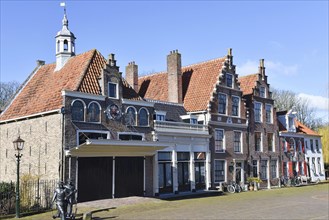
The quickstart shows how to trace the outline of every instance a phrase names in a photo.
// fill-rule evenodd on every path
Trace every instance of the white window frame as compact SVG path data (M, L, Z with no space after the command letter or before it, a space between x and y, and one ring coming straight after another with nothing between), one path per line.
M262 111L262 103L260 102L255 101L254 104L254 116L255 122L262 122L262 114L263 116ZM260 105L259 120L256 118L256 105L259 104Z
M259 89L259 96L263 98L264 98L268 97L266 95L266 87L264 86L260 86ZM264 94L262 97L262 89L264 89Z
M219 183L226 182L227 180L227 161L223 159L215 159L214 162L213 171L214 179L214 183ZM216 178L215 171L216 171L215 167L216 161L222 161L224 162L223 166L224 170L224 181L216 181L215 176Z
M96 103L98 105L100 113L99 111L99 121L97 122L93 122L89 121L89 119L88 117L88 122L91 123L93 123L100 124L102 120L102 109L100 104L96 101L92 101L88 104L87 111L87 115L89 116L89 111L88 113L89 108L92 103Z
M79 145L79 133L98 133L107 134L107 139L111 139L110 131L93 130L77 130L76 133L76 142L78 147Z
M126 134L128 135L132 134L130 135L138 135L142 136L142 141L146 140L145 139L145 134L144 133L134 132L117 132L117 140L120 140L119 136L122 135ZM135 141L137 140L132 140Z
M233 88L234 86L234 78L233 74L227 73L226 74L225 78L226 76L225 81L227 83L225 83L228 88ZM231 76L231 86L229 86L227 82L228 76Z
M272 151L269 152L275 152L275 143L274 139L275 141L275 137L274 133L270 132L268 132L267 135L272 134ZM267 137L267 141L268 143L268 139Z
M241 101L239 96L236 96L232 95L232 114L230 114L234 117L240 117L240 105ZM238 110L237 115L233 115L233 105L234 101L233 103L233 98L238 98L238 108L237 112Z
M137 126L137 112L138 114L137 109L133 106L128 106L126 109L125 114L128 115L128 109L133 108L135 112L134 117L134 119L135 123L133 124L127 124L125 125L132 126Z
M72 108L74 103L77 101L79 101L83 103L84 109L83 118L83 122L87 121L86 120L86 115L87 107L85 103L82 99L76 99L72 101L71 104L71 108ZM71 119L72 117L72 112L71 114ZM75 121L77 120L73 120L71 121Z
M260 134L260 142L259 151L254 150L257 152L263 152L263 136L262 132L258 131L256 131L254 133L254 137L255 137L257 132L258 133ZM254 143L256 147L256 138L255 140L255 143Z
M139 109L138 114L139 118L138 116L138 124L137 122L138 126L143 127L149 127L150 122L149 124L149 122L150 118L149 120L150 114L147 108L143 107ZM141 110L145 110L147 113L147 125L140 125L140 114Z
M228 95L224 93L218 93L218 113L222 115L227 115L227 111L228 101ZM220 103L219 102L220 98L219 97L220 95L224 95L225 97L225 113L223 113L219 112L219 105Z
M242 154L243 152L243 140L242 142L243 138L243 132L239 130L233 130L233 149L234 153ZM235 140L235 132L239 132L240 134L240 152L236 152L234 148Z
M225 141L225 130L223 129L217 129L216 127L215 132L214 138L215 140L215 153L224 153L226 152ZM220 151L216 150L216 138L217 134L215 133L218 131L222 131L223 133L222 145L223 145L222 147L223 151Z
M270 104L265 104L265 117L266 123L272 124L273 122L273 106ZM270 117L268 122L267 118L268 120L267 116L267 107L270 107Z
M164 111L155 111L156 118L154 119L157 121L166 121L166 112ZM158 120L158 116L162 117L160 116L162 116L164 120Z
M119 99L119 84L114 82L108 82L108 93L108 97L112 99ZM116 96L115 97L111 96L110 95L110 88L109 90L110 86L109 85L112 84L116 86Z

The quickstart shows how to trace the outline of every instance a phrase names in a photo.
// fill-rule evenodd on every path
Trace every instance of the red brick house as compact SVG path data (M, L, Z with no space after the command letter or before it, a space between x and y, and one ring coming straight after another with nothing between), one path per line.
M280 171L279 166L281 159L279 146L277 120L274 105L274 101L271 96L270 87L268 81L268 77L265 73L264 59L261 59L258 73L239 77L240 87L243 92L243 97L246 101L246 106L248 114L248 147L249 176L254 177L258 177L262 180L261 187L269 188L274 185L275 187L279 184L278 180Z

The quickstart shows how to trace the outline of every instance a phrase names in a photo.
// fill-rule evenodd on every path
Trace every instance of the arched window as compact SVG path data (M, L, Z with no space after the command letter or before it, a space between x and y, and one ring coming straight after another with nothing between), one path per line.
M135 126L136 124L136 109L133 107L128 107L126 111L126 118L125 116L126 125Z
M147 109L143 108L141 108L139 112L139 126L148 126L149 124L149 111L148 113Z
M100 122L100 108L99 104L95 102L91 102L88 107L88 121L91 122Z
M72 102L71 108L72 120L75 121L84 121L84 111L85 105L82 101L78 100L76 100Z
M64 51L68 51L68 41L66 40L64 40Z

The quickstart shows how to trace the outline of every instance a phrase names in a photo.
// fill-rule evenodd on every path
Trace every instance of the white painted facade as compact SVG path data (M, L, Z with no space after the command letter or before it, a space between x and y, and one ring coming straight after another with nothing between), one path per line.
M311 135L305 135L305 159L307 163L308 169L307 171L309 176L310 177L312 182L317 182L326 180L325 179L325 174L323 156L323 152L321 140L321 136Z

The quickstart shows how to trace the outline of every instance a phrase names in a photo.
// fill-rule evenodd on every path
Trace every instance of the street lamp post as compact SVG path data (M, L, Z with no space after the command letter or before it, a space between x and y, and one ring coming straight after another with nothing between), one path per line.
M13 142L14 148L17 152L17 154L15 154L15 156L17 159L17 172L16 189L16 218L20 218L20 198L19 181L19 175L20 163L20 159L23 155L19 152L22 150L23 150L25 140L24 142L24 140L20 138L20 136L14 141Z

